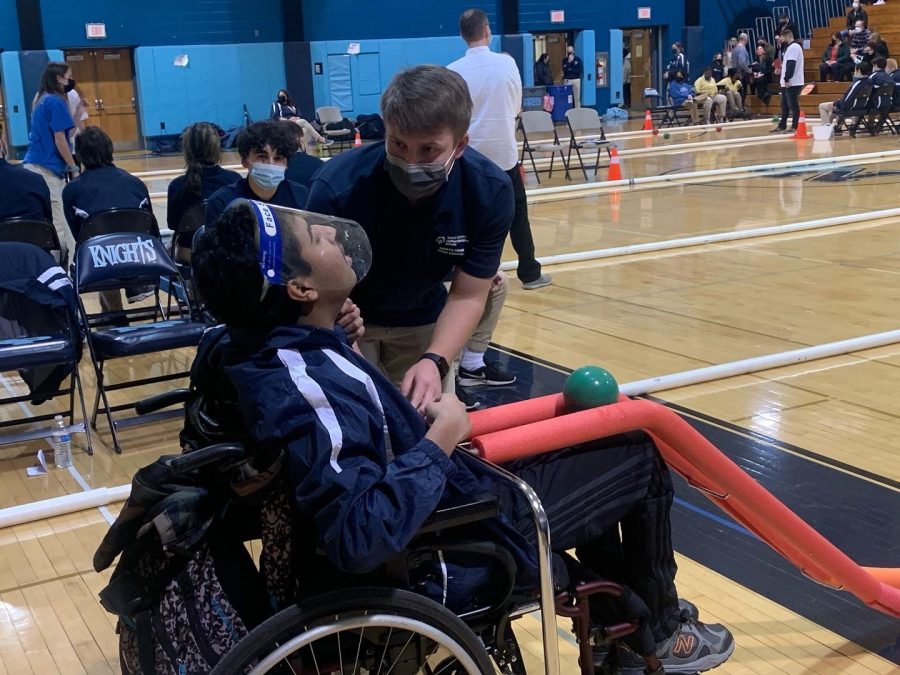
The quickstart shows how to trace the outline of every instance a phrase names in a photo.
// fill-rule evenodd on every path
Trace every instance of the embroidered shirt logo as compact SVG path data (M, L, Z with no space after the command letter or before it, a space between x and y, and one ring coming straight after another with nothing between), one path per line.
M468 239L466 235L459 235L447 236L441 235L435 238L438 253L445 255L456 256L461 256L465 255Z

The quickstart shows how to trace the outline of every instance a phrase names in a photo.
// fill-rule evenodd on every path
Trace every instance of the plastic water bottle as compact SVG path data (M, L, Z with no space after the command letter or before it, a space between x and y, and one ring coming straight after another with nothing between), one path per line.
M51 440L54 450L54 458L56 468L61 469L72 466L71 439L68 429L63 419L62 415L55 415L51 436Z

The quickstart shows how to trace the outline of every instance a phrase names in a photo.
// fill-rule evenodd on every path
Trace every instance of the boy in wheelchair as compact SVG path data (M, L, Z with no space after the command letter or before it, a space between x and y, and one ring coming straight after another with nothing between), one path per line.
M209 311L228 326L216 370L234 391L248 445L261 451L283 450L293 516L313 530L317 546L337 573L369 574L403 551L435 509L455 499L491 493L500 495L501 514L474 527L474 535L501 545L514 559L519 587L536 586L535 538L526 513L504 486L457 448L471 429L463 405L447 393L427 406L424 420L399 391L351 347L343 330L334 324L352 288L366 273L372 256L365 233L355 223L243 200L233 204L194 241L193 266L197 285ZM670 475L651 439L635 432L506 466L534 488L547 511L555 551L574 550L585 571L626 584L646 606L645 630L626 643L594 652L597 666L612 657L619 673L643 673L647 667L689 674L721 665L734 650L733 638L724 626L699 623L695 607L677 598L669 516L673 497ZM491 581L491 569L474 558L449 552L438 559L431 572L411 581L414 588L458 613L470 608Z

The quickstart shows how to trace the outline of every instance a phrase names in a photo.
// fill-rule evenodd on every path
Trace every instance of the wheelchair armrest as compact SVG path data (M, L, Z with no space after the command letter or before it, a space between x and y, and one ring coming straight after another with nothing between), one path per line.
M175 456L166 461L174 474L182 474L212 465L243 458L246 454L244 447L237 443L220 443L184 454Z
M186 388L179 388L137 401L134 405L135 410L138 415L144 415L173 405L185 403L189 399L190 390Z
M499 497L492 493L486 493L473 497L461 497L456 500L450 500L432 514L425 522L418 533L420 535L469 524L497 516L500 512L500 504Z

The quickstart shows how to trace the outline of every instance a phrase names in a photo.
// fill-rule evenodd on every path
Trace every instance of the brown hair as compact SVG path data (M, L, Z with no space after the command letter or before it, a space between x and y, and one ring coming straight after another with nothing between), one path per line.
M183 152L187 168L185 176L184 194L198 196L202 195L202 168L215 166L220 162L221 148L221 142L215 127L208 123L200 122L188 126L184 131L182 137Z
M381 98L381 109L385 124L402 133L421 136L449 128L458 142L467 131L471 121L472 101L465 80L457 73L441 66L423 65L407 69L397 74L388 86Z
M484 30L488 25L488 18L486 14L482 9L472 8L464 11L460 17L459 24L460 34L463 40L468 43L480 40L484 37Z

